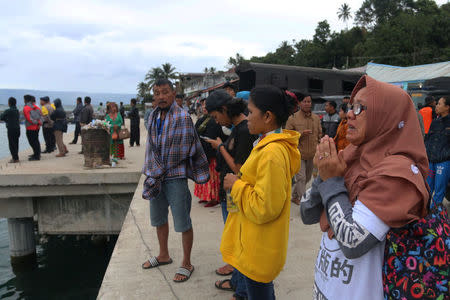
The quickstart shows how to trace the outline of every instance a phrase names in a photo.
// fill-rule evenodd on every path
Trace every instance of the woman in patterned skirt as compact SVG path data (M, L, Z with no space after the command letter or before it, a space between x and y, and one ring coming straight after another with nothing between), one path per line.
M194 195L200 199L198 203L206 203L205 207L211 207L219 204L219 193L220 181L219 174L216 170L217 165L216 152L206 140L211 139L215 140L218 137L224 140L224 135L221 126L217 124L213 118L207 114L205 106L205 99L201 99L201 103L203 115L196 123L195 126L198 134L201 138L201 142L204 150L209 162L210 180L204 184L195 184Z
M112 126L110 130L111 138L111 144L110 151L111 155L115 158L124 159L124 145L122 140L118 138L118 132L120 128L124 122L121 116L118 112L119 111L118 106L115 102L109 102L108 105L108 114L106 115L106 119Z

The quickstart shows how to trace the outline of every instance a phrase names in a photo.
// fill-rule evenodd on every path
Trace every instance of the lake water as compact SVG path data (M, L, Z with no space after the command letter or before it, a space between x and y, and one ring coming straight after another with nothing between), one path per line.
M69 236L64 240L60 237L54 236L50 237L47 243L40 244L37 239L37 267L31 270L14 274L10 264L8 228L7 219L0 219L0 299L96 299L105 272L115 244L117 237L113 235L109 241L92 242L89 237L78 240L74 237ZM0 160L10 156L5 125L0 122ZM23 151L29 148L24 128L22 126L19 150ZM69 131L75 130L72 123L69 127ZM44 141L41 129L40 142ZM19 157L24 161L28 157Z

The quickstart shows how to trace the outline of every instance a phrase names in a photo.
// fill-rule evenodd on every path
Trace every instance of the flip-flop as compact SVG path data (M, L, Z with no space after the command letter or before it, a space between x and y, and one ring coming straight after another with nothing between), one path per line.
M215 287L220 290L229 291L234 291L234 290L231 284L231 280L230 279L226 279L218 282L220 282L218 285L216 281L215 283ZM225 287L223 287L224 283L225 283L228 282L230 283L230 287L229 288Z
M171 264L173 262L171 258L166 262L160 262L156 259L158 258L154 256L142 264L142 268L145 269L149 269L154 268L159 266ZM143 266L148 262L151 264L147 267Z
M179 267L175 275L181 275L185 276L185 278L180 280L177 280L173 279L174 282L179 283L187 281L191 276L195 269L193 265L192 268L192 270L188 270L187 268L183 267Z

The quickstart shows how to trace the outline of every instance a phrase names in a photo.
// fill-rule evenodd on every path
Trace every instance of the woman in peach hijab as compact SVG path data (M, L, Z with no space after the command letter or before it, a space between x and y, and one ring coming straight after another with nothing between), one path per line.
M323 233L315 270L314 299L384 299L383 290L382 270L386 235L391 228L398 228L426 216L429 197L426 181L428 166L426 153L416 113L410 97L401 89L389 84L377 81L368 76L362 76L353 91L347 115L348 123L347 139L351 144L338 154L333 138L325 136L318 146L314 160L319 170L319 174L301 207L302 220L306 224L320 223L320 227Z

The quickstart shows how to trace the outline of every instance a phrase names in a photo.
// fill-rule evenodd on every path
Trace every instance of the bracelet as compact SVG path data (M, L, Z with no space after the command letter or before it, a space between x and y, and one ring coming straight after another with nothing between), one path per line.
M226 146L222 143L218 146L218 150L220 153L220 149L223 145L224 148Z

